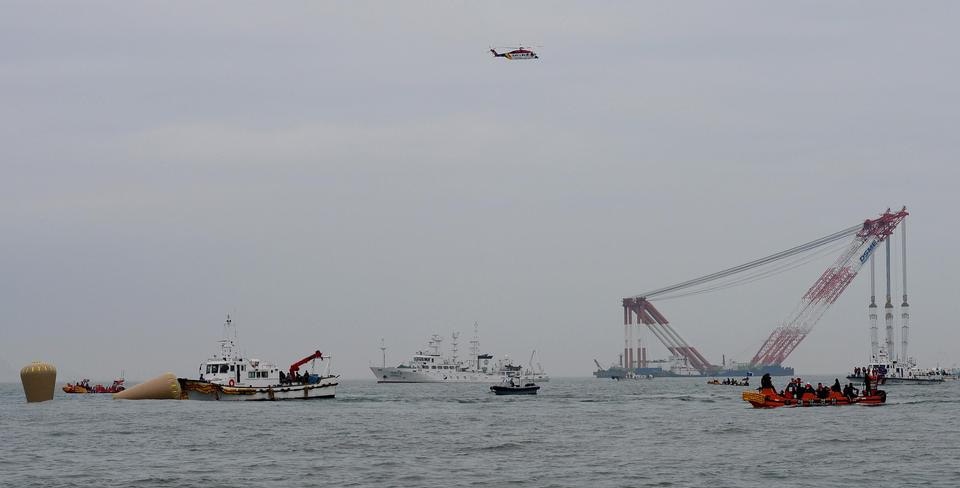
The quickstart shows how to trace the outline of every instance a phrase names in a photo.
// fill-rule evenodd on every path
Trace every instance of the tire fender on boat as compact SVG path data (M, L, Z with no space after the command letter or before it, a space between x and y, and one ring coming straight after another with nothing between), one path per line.
M232 379L230 379L228 383L231 387L235 386L235 381Z

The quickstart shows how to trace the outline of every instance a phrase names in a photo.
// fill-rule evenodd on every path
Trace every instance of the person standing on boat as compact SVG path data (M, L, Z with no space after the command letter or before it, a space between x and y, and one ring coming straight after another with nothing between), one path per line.
M774 386L773 386L771 377L769 373L766 373L762 376L761 381L761 385L760 389L762 390L767 388L775 390Z

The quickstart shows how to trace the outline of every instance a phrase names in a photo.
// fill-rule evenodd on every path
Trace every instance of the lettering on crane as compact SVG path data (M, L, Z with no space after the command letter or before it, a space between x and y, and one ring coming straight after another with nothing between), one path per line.
M873 240L869 247L866 250L861 256L859 260L862 265L869 257L872 252L875 248L878 243L878 241L877 240Z

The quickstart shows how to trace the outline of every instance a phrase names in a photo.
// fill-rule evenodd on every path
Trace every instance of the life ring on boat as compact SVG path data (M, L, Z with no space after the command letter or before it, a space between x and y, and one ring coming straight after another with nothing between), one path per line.
M230 379L228 383L228 385L232 387L235 386L235 381L232 379Z

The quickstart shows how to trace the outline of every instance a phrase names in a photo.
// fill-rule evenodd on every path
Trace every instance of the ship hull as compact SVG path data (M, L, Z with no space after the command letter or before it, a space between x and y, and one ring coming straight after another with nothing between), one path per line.
M493 385L489 388L497 395L536 395L541 386L534 386L514 387Z
M944 381L943 377L935 378L930 378L908 377L904 378L900 377L885 377L880 383L880 385L930 385L943 383ZM864 379L862 375L847 375L846 379L862 382Z
M370 367L371 371L377 379L378 383L473 383L496 384L501 382L503 378L499 375L471 372L438 373L430 371L416 370L412 368L382 367Z
M811 393L805 394L803 399L788 398L781 396L773 388L765 388L758 392L750 390L741 392L744 401L750 403L753 408L804 407L832 406L855 405L859 404L868 405L880 405L886 402L886 393L882 390L877 390L869 395L850 397L843 396L840 392L831 392L828 398L817 398Z
M209 401L268 401L313 399L334 398L336 386L338 385L336 378L325 378L318 383L305 385L281 385L266 387L225 386L192 380L180 379L182 394L182 399Z
M379 383L464 383L487 384L498 384L509 376L502 374L493 374L478 372L436 372L431 370L391 367L369 367ZM537 382L548 382L550 377L541 373L530 375L522 375L525 379ZM510 375L516 377L520 375Z

